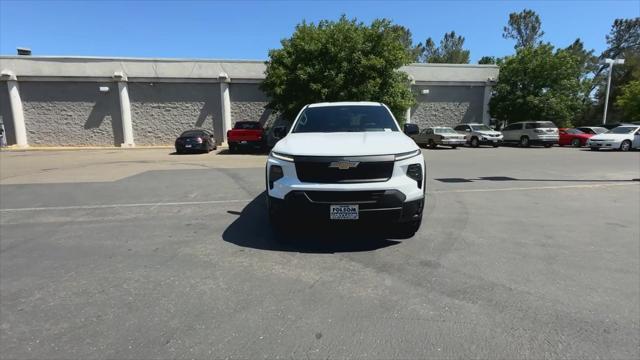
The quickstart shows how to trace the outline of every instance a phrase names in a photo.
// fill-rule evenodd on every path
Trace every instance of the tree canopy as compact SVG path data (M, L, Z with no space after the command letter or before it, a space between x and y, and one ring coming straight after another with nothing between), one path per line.
M497 61L496 57L492 56L484 56L479 59L478 64L496 64L497 62Z
M635 102L628 100L618 101L618 98L623 95L624 89L629 84L635 81L640 81L640 17L630 19L616 19L612 25L610 33L606 36L608 47L600 57L601 60L606 58L617 59L621 58L625 60L624 65L615 65L613 69L609 102L610 106L608 118L615 120L624 120L630 116L634 117L639 116L630 114L631 108L621 106L621 104L631 104ZM611 69L607 66L602 65L597 73L598 82L593 85L598 87L597 96L598 110L603 111L606 88L606 76ZM640 113L640 108L636 108L636 114Z
M503 37L506 39L515 39L516 43L515 48L531 47L539 45L544 34L542 30L540 18L536 12L528 9L525 9L518 13L511 13L509 16L508 25L503 28Z
M613 24L609 34L606 36L607 44L609 45L608 49L603 52L602 57L607 58L616 58L627 51L640 52L640 16L632 19L616 19Z
M342 16L338 21L323 20L316 24L303 22L297 25L292 36L281 41L282 48L269 50L269 59L266 63L266 77L261 87L271 99L268 107L281 113L285 119L292 120L303 106L310 103L328 101L376 101L384 103L390 108L398 120L403 122L406 110L416 101L409 88L409 78L407 74L397 70L402 66L412 62L412 54L407 47L407 32L385 19L376 19L369 25Z
M627 121L640 121L640 80L636 80L630 82L621 88L621 95L617 98L616 104L622 111L625 117L624 120Z
M422 45L422 52L421 61L428 63L447 63L464 64L469 63L470 55L470 51L463 48L465 38L456 34L455 31L445 33L438 47L430 36L426 41L423 47Z
M525 47L517 50L516 55L506 58L501 66L499 80L494 89L494 95L490 102L490 114L500 120L509 122L533 120L546 120L555 122L559 126L568 126L581 106L581 96L583 89L580 81L582 68L579 59L572 55L570 51L564 50L554 51L553 46L545 44L535 47Z

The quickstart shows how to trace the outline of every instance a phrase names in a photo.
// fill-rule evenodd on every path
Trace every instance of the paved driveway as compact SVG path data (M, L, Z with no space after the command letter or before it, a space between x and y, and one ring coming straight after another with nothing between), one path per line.
M414 238L402 240L382 235L381 228L312 229L283 244L269 228L263 204L263 155L169 155L167 150L24 152L0 152L0 349L3 358L319 358L634 358L640 357L640 181L640 153L592 152L575 149L481 148L425 151L428 169L428 200L423 227Z

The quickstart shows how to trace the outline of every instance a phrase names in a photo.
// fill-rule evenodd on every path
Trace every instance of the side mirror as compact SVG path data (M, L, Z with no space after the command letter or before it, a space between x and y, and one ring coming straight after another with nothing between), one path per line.
M278 126L273 128L273 136L277 139L281 139L286 136L286 127L282 126Z
M403 130L406 135L411 136L409 135L414 135L419 133L419 128L417 124L409 123L405 123L404 126Z

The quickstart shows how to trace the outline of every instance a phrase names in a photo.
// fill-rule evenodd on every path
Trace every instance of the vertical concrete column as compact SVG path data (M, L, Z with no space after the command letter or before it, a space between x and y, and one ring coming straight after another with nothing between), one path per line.
M4 70L1 74L2 80L6 80L8 89L9 97L13 120L13 128L14 126L16 145L19 147L28 147L26 128L24 118L24 113L21 99L16 75L10 71Z
M116 72L113 76L114 80L118 83L118 89L120 105L123 138L123 142L120 147L135 147L132 123L129 94L128 93L128 77L121 72Z
M223 142L226 143L227 141L227 131L232 128L231 109L231 105L229 88L230 78L226 73L223 72L219 74L218 78L220 82L221 109L223 134L222 133Z
M405 119L405 123L411 123L411 107L410 107L406 110ZM412 93L412 87L415 83L415 80L413 76L411 75L408 76L409 80L409 89Z
M491 98L492 88L492 87L495 83L495 81L490 79L490 80L486 82L484 88L483 111L483 116L482 121L485 125L489 125L490 123L489 103Z

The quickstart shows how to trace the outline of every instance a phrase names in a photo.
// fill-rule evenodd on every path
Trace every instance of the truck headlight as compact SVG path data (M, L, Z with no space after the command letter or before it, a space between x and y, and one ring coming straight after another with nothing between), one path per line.
M272 156L274 158L285 161L293 162L294 160L293 156L285 154L283 154L272 151L270 154L270 156Z
M404 160L412 157L417 156L421 154L421 150L418 149L413 151L397 154L395 155L395 159L396 161L400 160Z
M407 167L407 176L417 182L418 188L422 188L423 177L422 172L422 168L421 164L412 164Z
M269 173L268 177L269 187L272 190L274 186L274 182L280 179L284 176L282 167L278 165L271 165L269 168Z

